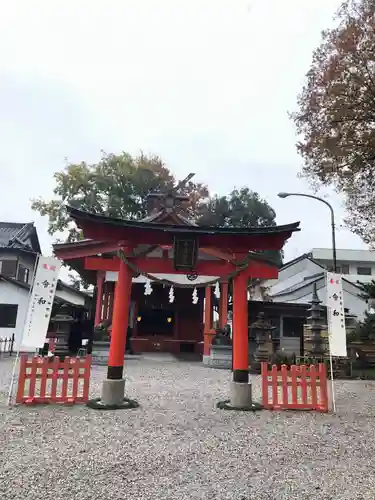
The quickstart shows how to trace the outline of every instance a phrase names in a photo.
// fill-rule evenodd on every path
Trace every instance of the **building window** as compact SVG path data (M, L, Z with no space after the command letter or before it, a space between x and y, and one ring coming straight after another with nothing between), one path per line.
M17 315L18 309L18 305L14 304L0 304L0 328L15 328L16 324Z
M357 274L360 275L370 275L372 274L372 270L371 267L357 267Z
M11 278L16 278L17 268L17 260L2 260L1 263L0 268L0 272L3 276Z
M339 274L349 274L349 265L344 264L342 265L337 265L336 268L336 273ZM330 266L326 269L330 272L335 272L333 266Z
M24 283L28 283L29 279L29 269L20 264L18 268L17 279L19 281Z

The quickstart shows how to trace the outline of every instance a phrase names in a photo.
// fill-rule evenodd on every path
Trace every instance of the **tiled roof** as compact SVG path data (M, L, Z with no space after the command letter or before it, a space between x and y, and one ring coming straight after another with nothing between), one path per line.
M299 282L292 285L274 294L270 294L271 297L275 297L285 295L293 292L309 285L312 283L316 282L325 277L323 272L305 278Z
M14 248L24 250L32 251L37 253L41 252L40 246L35 226L33 222L26 223L4 222L0 222L0 248ZM31 247L29 243L29 242L31 242Z
M323 272L321 273L317 273L311 276L306 277L301 281L297 283L274 294L270 293L271 298L280 296L287 295L301 289L306 287L325 278L325 273ZM351 281L346 279L342 276L342 281L351 285L360 290L360 287Z
M74 221L83 220L103 224L131 229L141 229L146 230L168 232L172 233L183 232L187 234L202 235L224 235L233 237L248 236L254 236L279 235L283 233L291 233L300 231L299 226L300 222L277 226L245 227L223 227L183 225L165 224L157 222L147 222L140 220L130 220L111 217L99 214L95 214L66 205L66 209L69 215Z
M283 264L279 270L280 271L285 269L305 259L307 259L309 260L318 266L322 268L324 268L321 264L313 259L311 253L305 253L295 258L294 259Z
M19 232L23 229L26 224L24 223L16 223L4 222L0 222L0 247L4 247L9 246L9 242L14 238L16 237Z

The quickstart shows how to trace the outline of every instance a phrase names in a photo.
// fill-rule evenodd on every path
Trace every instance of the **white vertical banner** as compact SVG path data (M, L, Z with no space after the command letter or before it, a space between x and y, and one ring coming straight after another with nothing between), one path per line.
M46 257L40 256L38 262L30 295L23 336L21 343L22 347L39 348L43 347L46 337L52 310L61 263L59 260L53 257Z
M327 309L328 323L329 345L331 356L347 356L346 332L343 293L342 278L339 274L327 272L326 274L327 290Z

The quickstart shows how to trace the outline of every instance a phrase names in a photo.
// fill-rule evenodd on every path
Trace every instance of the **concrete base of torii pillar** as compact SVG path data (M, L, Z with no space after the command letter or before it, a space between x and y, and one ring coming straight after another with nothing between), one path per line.
M252 387L251 383L240 382L232 381L230 385L230 399L217 403L217 408L226 410L243 411L258 411L263 409L262 405L252 400Z
M252 408L252 385L249 383L241 383L232 381L230 388L230 406L240 408Z
M122 406L124 402L125 396L125 379L116 380L104 379L102 387L101 400L101 404L105 406Z
M98 410L114 410L138 408L139 404L138 402L125 397L125 380L123 379L112 380L107 378L103 381L101 397L90 400L86 405L90 408Z

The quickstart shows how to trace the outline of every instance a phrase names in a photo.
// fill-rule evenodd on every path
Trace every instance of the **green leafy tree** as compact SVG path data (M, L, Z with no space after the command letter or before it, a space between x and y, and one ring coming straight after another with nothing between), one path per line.
M365 315L364 320L358 323L356 328L352 334L348 336L348 341L355 340L371 340L375 339L375 313L371 312L365 311ZM375 298L375 280L371 280L371 281L367 283L357 282L357 286L360 288L361 292L359 295L362 298L366 300Z
M69 220L65 207L70 205L83 210L112 217L135 219L141 219L147 215L147 196L152 192L163 192L175 186L176 181L173 175L158 156L147 156L143 154L135 158L126 153L116 154L104 154L98 163L90 165L84 162L77 164L70 164L61 171L54 174L56 185L54 192L54 199L47 201L40 198L32 201L32 208L37 211L43 216L48 216L49 220L48 232L52 235L63 232L68 231L67 241L72 242L81 238L81 234ZM181 189L182 193L189 195L190 205L187 209L194 212L198 210L198 206L208 195L208 191L205 185L198 183L190 182Z
M264 200L260 198L259 194L250 190L249 188L244 187L239 189L235 189L226 196L220 196L216 195L212 197L204 204L200 205L200 213L197 221L202 225L228 227L236 227L240 228L247 227L276 226L276 214L272 207ZM282 266L282 252L272 251L266 251L261 253L279 266Z
M82 234L70 220L66 210L67 205L91 212L117 218L140 219L147 215L147 198L150 193L164 192L176 186L176 179L159 157L143 155L133 157L126 153L116 154L103 154L99 162L91 165L84 162L68 165L61 171L54 174L56 186L53 192L54 198L50 200L36 199L32 201L32 208L49 219L48 231L50 235L67 234L66 241L73 242L82 238ZM272 226L276 224L274 210L256 193L244 188L234 190L227 196L215 196L210 198L207 187L203 184L190 182L180 188L179 193L189 195L189 205L184 208L199 224L213 226L255 227L260 226ZM281 262L280 252L265 252L266 256L274 261L278 266ZM77 288L83 283L76 276L70 275L71 283Z
M298 111L291 115L301 139L296 146L304 161L302 175L307 176L316 187L323 185L333 185L337 191L344 194L348 214L347 225L367 243L375 243L375 77L375 2L371 0L348 0L343 3L337 13L335 26L323 32L321 45L315 50L305 84L298 99Z
M370 282L366 283L364 283L357 281L356 285L360 288L361 292L360 297L364 299L374 298L375 300L375 280L371 280Z
M375 313L370 313L372 312L365 311L365 316L363 321L359 322L355 330L351 336L349 336L349 341L356 340L375 340Z
M226 196L220 196L216 195L210 198L206 204L202 205L199 217L199 223L203 225L227 227L249 227L272 226L276 225L275 219L277 214L265 200L261 199L258 193L251 191L247 186L239 189L235 189Z

